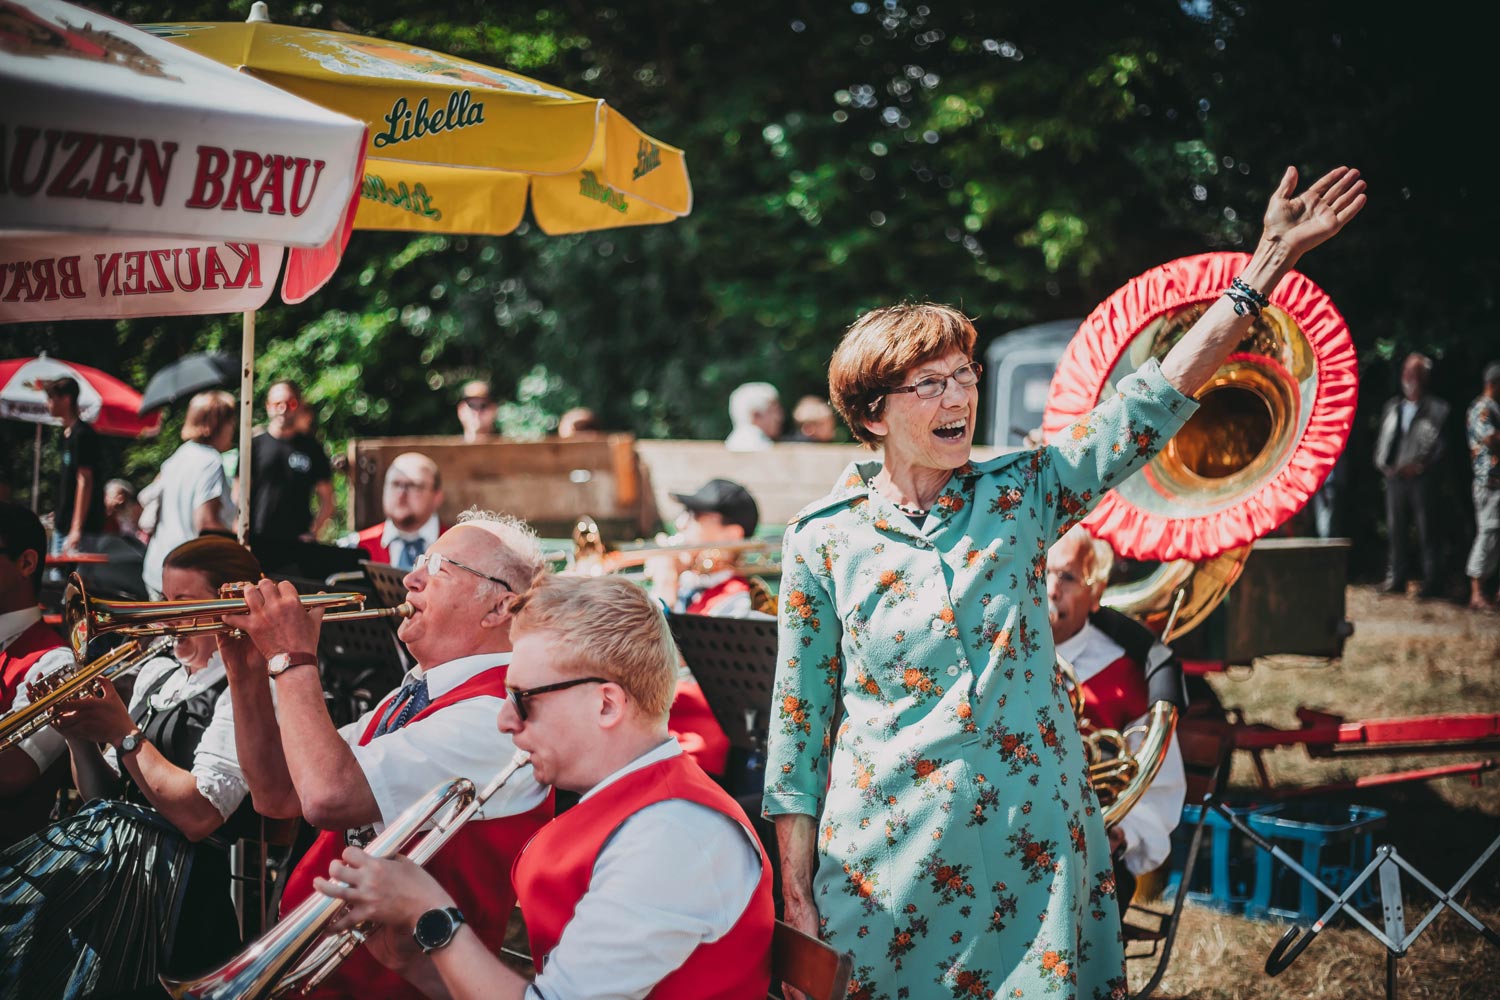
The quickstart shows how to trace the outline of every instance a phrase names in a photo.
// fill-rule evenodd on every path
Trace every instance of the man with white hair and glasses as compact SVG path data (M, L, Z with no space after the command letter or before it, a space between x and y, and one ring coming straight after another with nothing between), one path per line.
M738 386L730 395L729 402L732 430L725 442L726 449L733 452L749 452L769 449L781 435L784 421L784 413L777 390L768 382L750 382Z
M472 509L418 558L404 580L414 612L397 630L417 664L399 687L357 722L338 730L328 714L316 665L320 613L303 609L291 585L264 580L246 593L247 613L225 620L248 633L270 664L259 671L226 655L240 759L258 812L271 817L303 817L322 832L290 876L282 900L283 915L313 892L312 884L350 844L362 843L438 784L462 776L483 788L515 751L510 736L497 731L493 722L506 697L505 681L511 654L511 604L543 571L543 555L534 533L519 520ZM552 797L527 773L513 779L485 805L486 820L465 825L428 869L452 893L479 937L498 951L515 898L510 882L511 863L524 844L552 815ZM407 982L381 967L363 949L344 962L326 986L338 994L365 997L420 996ZM264 677L268 671L276 687L274 709Z

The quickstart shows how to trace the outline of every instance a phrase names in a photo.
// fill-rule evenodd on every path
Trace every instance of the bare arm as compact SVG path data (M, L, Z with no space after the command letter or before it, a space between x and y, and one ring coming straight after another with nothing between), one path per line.
M1261 239L1241 279L1267 298L1295 266L1303 254L1337 234L1364 207L1366 188L1357 171L1341 166L1322 177L1301 195L1296 197L1297 171L1289 166L1267 209ZM1176 389L1190 395L1197 391L1213 374L1250 327L1251 317L1238 315L1229 300L1222 297L1211 306L1164 359L1161 372Z
M106 764L98 743L85 739L68 738L67 742L70 758L70 765L74 783L85 800L113 797L121 787L121 778Z
M377 802L360 765L328 714L318 671L310 665L288 669L275 680L282 757L304 819L323 830L363 826L382 819ZM263 580L246 592L247 614L227 617L225 622L246 632L266 659L282 652L316 652L321 611L309 613L300 603L292 583Z
M295 818L301 815L300 804L287 767L264 660L249 640L230 638L220 635L219 648L225 664L235 722L234 730L237 755L256 812L270 818Z
M350 848L330 866L330 878L317 878L313 885L324 894L349 901L349 910L336 926L340 928L370 920L380 925L380 931L368 942L372 955L434 1000L452 997L461 1000L523 1000L529 982L502 962L468 925L461 926L451 943L440 950L424 956L410 937L417 918L426 910L454 906L452 898L430 874L404 857L379 861L358 848Z
M220 516L220 512L222 505L220 499L216 498L199 505L194 511L193 518L193 526L195 531L200 534L206 531L223 530L225 526Z
M137 726L113 686L105 684L102 695L71 700L67 711L61 712L55 724L68 740L76 783L87 798L99 798L114 793L121 781L109 768L98 748L99 743L116 745ZM197 842L221 827L223 819L217 808L202 795L191 772L174 766L156 747L146 741L121 761L152 805L190 839Z
M319 539L323 529L334 513L334 491L331 481L323 480L315 484L315 494L318 500L319 507L310 531L313 540Z
M81 467L77 471L74 504L71 523L64 547L69 550L76 550L88 512L95 474L91 467Z
M41 772L35 761L19 746L13 746L0 752L0 798L16 795L26 790L40 778Z

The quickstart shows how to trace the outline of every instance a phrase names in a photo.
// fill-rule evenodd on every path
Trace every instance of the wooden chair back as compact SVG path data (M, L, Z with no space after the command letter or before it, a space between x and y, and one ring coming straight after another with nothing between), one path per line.
M840 951L814 937L809 936L781 921L776 921L771 956L773 987L785 983L803 992L811 1000L844 1000L852 970L852 959L849 953ZM778 993L771 993L772 998L780 997Z

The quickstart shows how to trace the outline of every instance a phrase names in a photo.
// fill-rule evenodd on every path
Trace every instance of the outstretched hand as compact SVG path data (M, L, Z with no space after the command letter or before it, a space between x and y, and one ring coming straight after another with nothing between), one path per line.
M1281 241L1297 258L1334 236L1363 209L1366 202L1365 183L1355 168L1338 167L1326 174L1300 195L1295 194L1298 178L1297 168L1289 166L1271 198L1264 217L1263 238Z

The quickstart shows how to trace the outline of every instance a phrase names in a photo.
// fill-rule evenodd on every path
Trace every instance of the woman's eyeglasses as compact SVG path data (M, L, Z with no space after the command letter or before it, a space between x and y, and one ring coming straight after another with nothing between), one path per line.
M915 393L919 399L931 399L940 397L946 392L950 379L961 387L966 388L976 385L982 373L982 365L978 362L970 362L946 376L932 376L908 385L894 387L884 390L868 404L871 412L875 411L883 397L890 394Z
M430 577L438 575L444 563L448 564L484 579L501 585L511 592L516 593L515 589L506 581L498 577L492 576L437 551L429 551L417 557L414 562L413 569L421 568L425 570Z
M527 720L527 714L525 704L526 699L547 693L563 690L585 684L592 683L611 683L607 679L596 677L587 677L574 679L524 690L513 688L509 690L508 698L515 710L519 719L523 722Z

